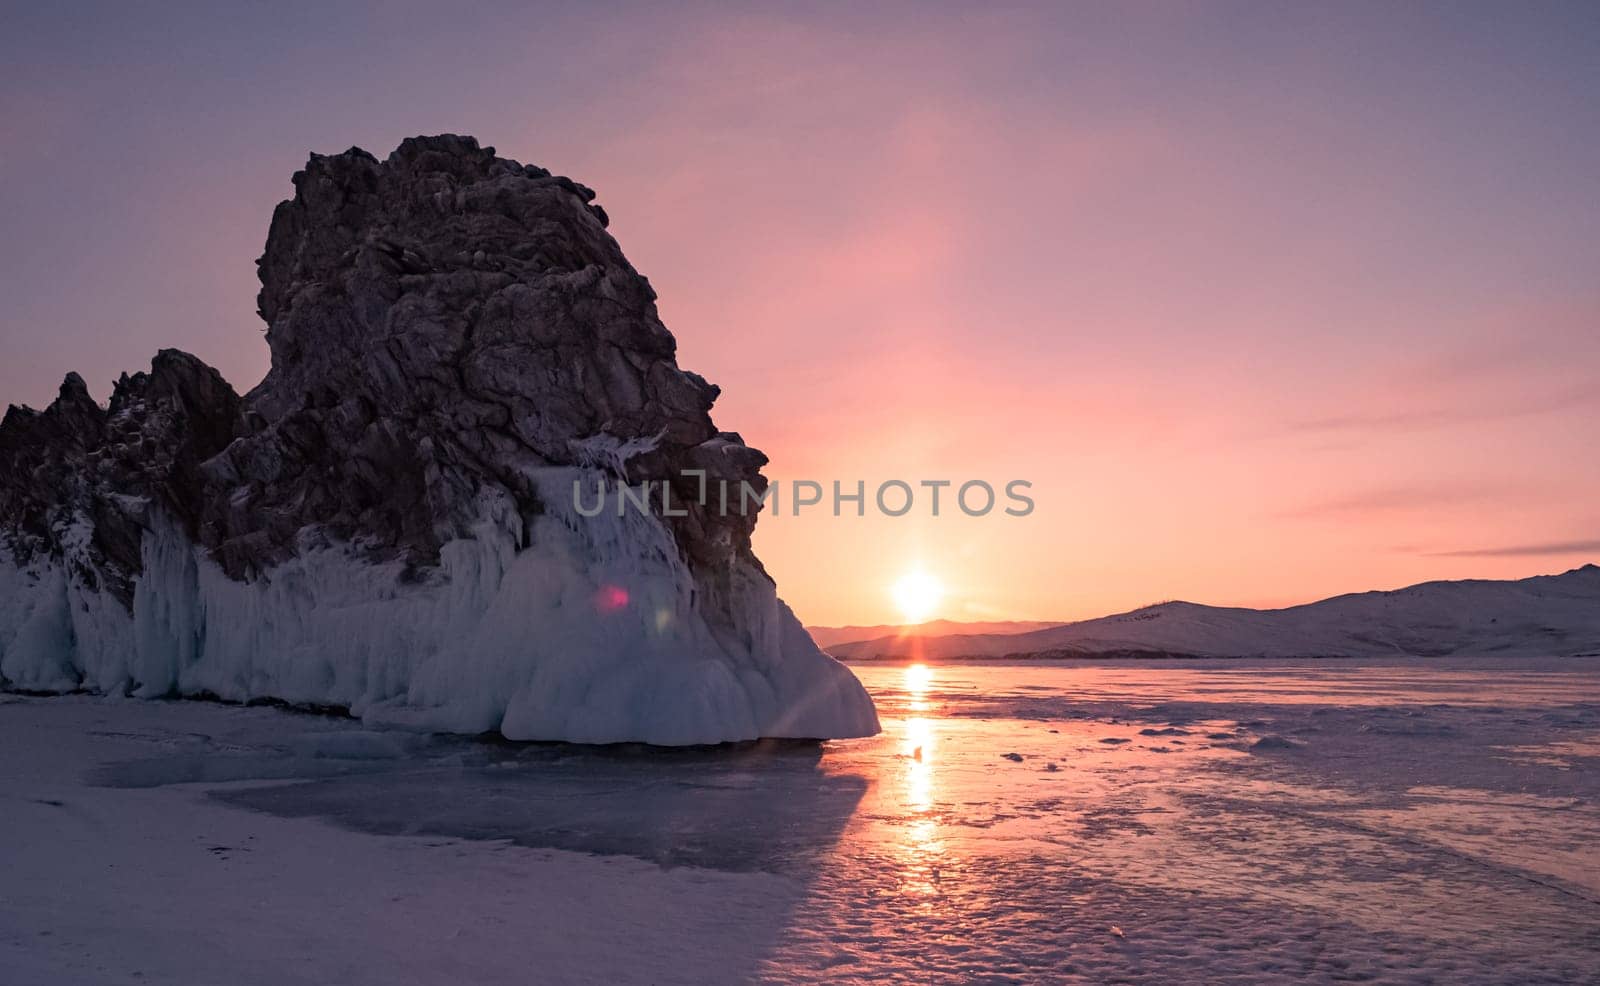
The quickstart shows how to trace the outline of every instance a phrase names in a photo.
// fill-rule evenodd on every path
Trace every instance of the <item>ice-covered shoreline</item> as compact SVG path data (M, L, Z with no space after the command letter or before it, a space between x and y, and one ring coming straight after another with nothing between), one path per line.
M526 531L518 514L488 503L475 537L445 544L439 570L423 582L407 582L398 563L372 564L350 544L308 544L295 558L250 581L231 580L166 517L152 518L130 613L74 576L72 567L43 557L21 568L0 545L0 672L9 688L30 692L87 691L140 697L205 696L238 702L272 698L293 705L343 708L368 723L465 734L496 732L515 740L695 745L777 738L810 739L870 735L878 728L871 702L849 671L815 647L767 579L752 571L739 577L735 610L749 620L732 631L709 626L694 605L694 583L665 530L652 517L561 513L559 497ZM580 469L552 469L541 480L559 486ZM517 550L532 539L539 551Z

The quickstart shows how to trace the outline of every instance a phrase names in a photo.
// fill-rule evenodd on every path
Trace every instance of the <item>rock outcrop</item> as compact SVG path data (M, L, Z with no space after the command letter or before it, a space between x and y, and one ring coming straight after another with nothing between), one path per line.
M259 273L272 370L242 399L212 369L190 355L164 349L147 372L121 378L104 410L74 374L44 412L11 408L0 431L0 673L9 687L275 699L345 707L370 719L465 732L500 730L512 738L697 743L775 736L832 737L875 733L873 706L850 672L820 653L780 601L749 545L755 517L702 495L724 482L761 491L764 456L710 420L718 388L675 364L675 341L658 317L650 284L627 263L587 187L501 157L467 137L410 138L383 162L360 150L312 158L274 214ZM577 509L573 486L607 497L599 514ZM649 489L650 512L630 508L623 489Z

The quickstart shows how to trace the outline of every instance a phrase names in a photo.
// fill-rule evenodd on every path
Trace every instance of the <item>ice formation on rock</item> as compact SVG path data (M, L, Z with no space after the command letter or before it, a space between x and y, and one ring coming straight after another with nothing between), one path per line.
M755 518L698 504L699 476L762 488L765 457L710 421L717 388L675 364L675 341L657 316L652 288L624 259L589 189L456 136L407 139L383 162L360 150L312 158L275 214L258 274L273 366L261 384L241 399L213 369L183 352L161 351L149 372L121 378L104 410L74 374L44 412L12 407L0 425L0 680L12 689L258 698L343 707L370 721L468 733L497 730L514 739L695 744L773 737L831 738L870 735L879 728L871 701L850 671L820 652L785 605L749 545ZM670 484L674 516L607 509L592 518L574 509L573 481L618 498L622 485Z

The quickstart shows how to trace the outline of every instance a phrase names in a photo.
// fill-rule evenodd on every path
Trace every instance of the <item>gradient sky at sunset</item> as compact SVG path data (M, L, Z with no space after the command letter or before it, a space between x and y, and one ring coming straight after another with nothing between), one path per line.
M805 622L892 621L891 583L918 566L947 583L947 618L1077 618L1170 598L1261 606L1433 578L1520 577L1600 559L1600 4L1092 4L1068 9L810 6L728 14L718 6L375 5L7 6L0 41L0 402L45 404L70 368L104 401L117 372L144 368L163 345L194 351L246 390L267 368L254 274L271 210L308 154L358 145L383 156L405 135L456 131L594 186L628 257L656 286L683 363L724 387L716 421L770 454L776 479L1029 479L1038 506L1032 517L764 518L756 548Z

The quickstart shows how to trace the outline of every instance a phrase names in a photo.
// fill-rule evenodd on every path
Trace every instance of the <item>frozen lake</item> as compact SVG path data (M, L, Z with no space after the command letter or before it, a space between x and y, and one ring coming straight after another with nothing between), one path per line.
M623 982L1596 982L1600 959L1600 660L1566 662L1033 664L855 668L878 702L886 732L875 739L807 747L682 752L516 745L374 732L342 719L204 704L5 697L0 703L5 839L0 846L0 964L31 982Z

